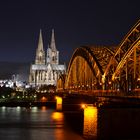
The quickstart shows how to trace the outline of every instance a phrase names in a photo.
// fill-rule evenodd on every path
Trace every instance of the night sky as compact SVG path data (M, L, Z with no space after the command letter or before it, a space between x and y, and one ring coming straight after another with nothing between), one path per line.
M135 23L139 20L140 16L140 0L76 0L37 0L39 1L31 0L24 1L18 0L8 0L10 1L3 0L0 4L0 61L21 62L33 62L35 57L35 53L38 43L39 30L42 29L43 35L44 47L46 51L49 42L50 44L51 31L53 27L55 31L56 46L60 53L60 58L62 62L64 61L68 62L75 48L79 47L81 45L106 45L110 46L119 44L125 35Z

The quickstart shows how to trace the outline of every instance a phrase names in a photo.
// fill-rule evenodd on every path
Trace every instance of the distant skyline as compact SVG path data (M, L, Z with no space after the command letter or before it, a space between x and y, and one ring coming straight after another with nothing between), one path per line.
M61 62L68 62L74 50L81 45L103 45L107 46L118 45L126 34L131 28L140 18L140 9L139 11L140 1L138 0L113 0L115 1L107 0L103 1L99 0L37 0L26 0L22 1L16 0L8 1L2 1L0 5L0 61L17 62L27 62L32 63L35 59L35 54L38 43L39 31L41 28L42 30L44 45L45 51L50 43L51 32L53 28L55 31L56 46L60 53L60 58Z

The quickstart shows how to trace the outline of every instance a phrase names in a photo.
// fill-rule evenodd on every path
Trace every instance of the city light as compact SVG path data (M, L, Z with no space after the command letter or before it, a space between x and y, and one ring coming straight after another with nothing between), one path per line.
M86 108L86 104L81 104L81 108L84 109Z
M5 98L4 94L2 97L3 98Z
M43 96L41 99L41 102L46 102L47 100L47 98Z

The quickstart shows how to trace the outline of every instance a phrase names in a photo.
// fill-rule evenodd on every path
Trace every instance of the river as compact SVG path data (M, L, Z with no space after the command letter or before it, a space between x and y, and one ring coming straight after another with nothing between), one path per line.
M96 107L90 108L90 110L80 111L72 111L58 112L54 109L43 106L44 107L32 107L28 108L24 107L0 107L0 140L79 140L90 139L94 140L99 139L140 139L140 108L101 108L97 109Z
M23 107L0 107L0 140L72 140L72 139L80 140L84 139L78 134L73 132L65 123L64 113L60 112L57 112L53 109L46 108L45 106L44 106L40 108L36 107L27 108Z

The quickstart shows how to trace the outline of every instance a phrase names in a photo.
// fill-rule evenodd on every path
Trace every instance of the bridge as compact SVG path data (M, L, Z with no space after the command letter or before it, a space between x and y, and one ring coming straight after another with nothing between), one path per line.
M105 46L82 46L76 49L73 54L69 63L66 75L61 75L58 81L57 87L57 91L59 92L63 92L87 94L94 94L94 95L98 94L111 95L127 95L131 94L134 95L138 95L140 92L140 19L131 29L126 35L118 46L107 47Z

